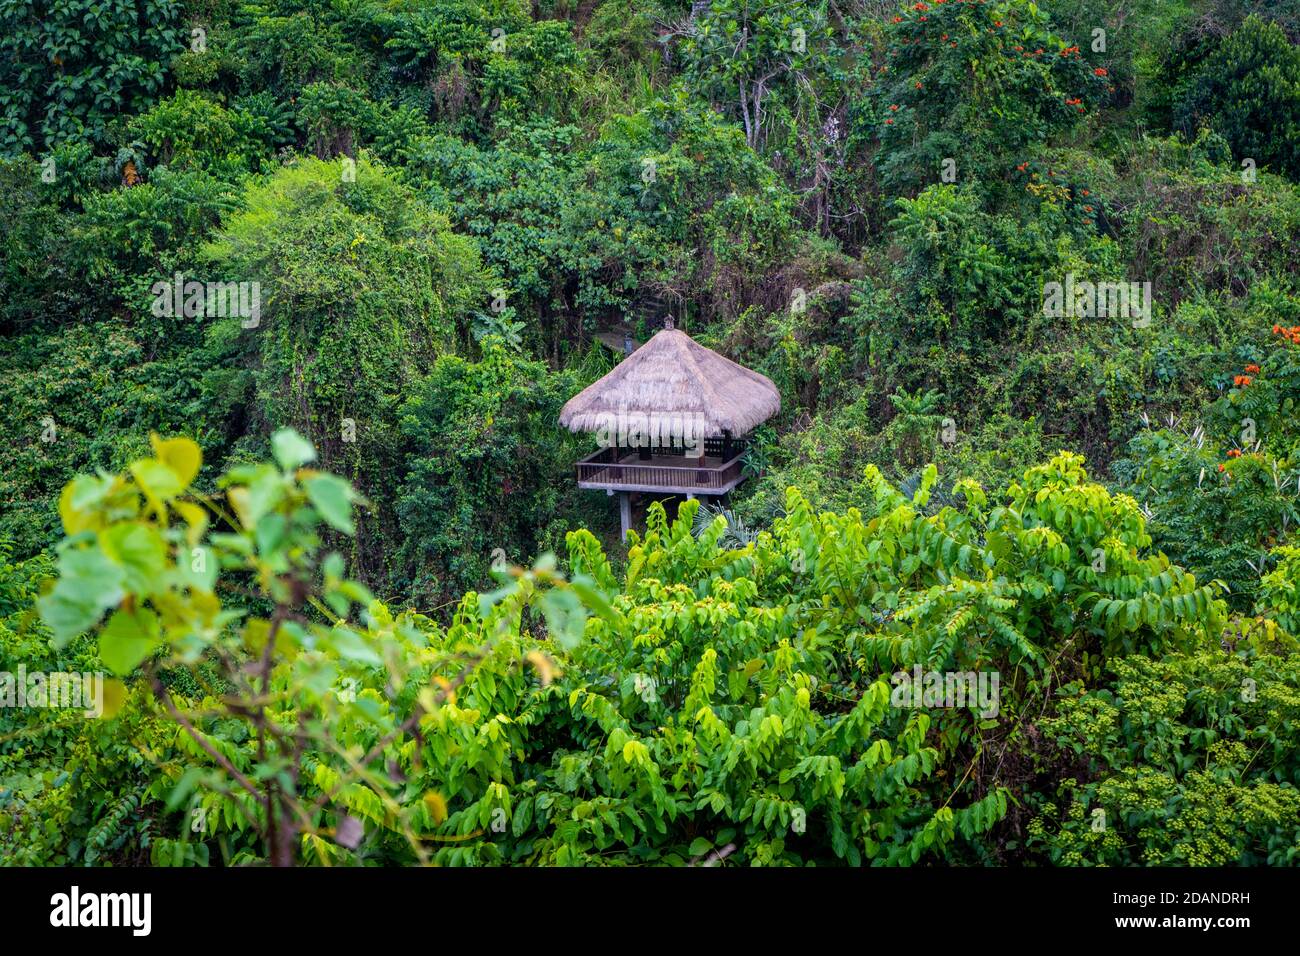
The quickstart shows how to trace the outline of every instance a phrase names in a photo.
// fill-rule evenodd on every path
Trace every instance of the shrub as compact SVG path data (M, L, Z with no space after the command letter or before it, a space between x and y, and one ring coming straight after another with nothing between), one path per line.
M1277 24L1252 14L1206 60L1175 109L1175 124L1190 135L1203 123L1211 125L1227 139L1239 159L1249 159L1261 167L1267 167L1295 179L1300 177L1300 48L1293 44Z
M1300 715L1300 660L1294 656L1245 659L1211 650L1157 660L1140 656L1113 661L1115 688L1081 693L1079 687L1063 688L1056 716L1039 722L1043 735L1085 765L1086 776L1070 775L1029 826L1030 842L1052 862L1067 865L1155 866L1294 865L1300 853L1300 767L1289 730Z
M182 45L180 25L181 5L177 0L125 0L107 5L90 0L15 2L0 4L0 155L13 155L26 149L41 153L65 142L87 139L96 144L106 141L109 121L121 113L134 113L148 104L163 88L168 63Z

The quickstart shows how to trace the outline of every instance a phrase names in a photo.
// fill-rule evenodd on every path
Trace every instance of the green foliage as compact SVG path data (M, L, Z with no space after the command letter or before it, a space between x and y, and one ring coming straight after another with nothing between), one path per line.
M1134 493L1153 510L1152 529L1162 548L1191 570L1227 581L1236 607L1249 613L1255 591L1277 545L1292 541L1300 524L1300 469L1296 466L1300 445L1295 409L1300 396L1300 366L1297 347L1282 334L1283 326L1273 325L1274 333L1259 332L1240 354L1243 364L1220 373L1224 395L1205 409L1205 423L1188 430L1170 426L1146 431L1131 441L1130 460L1123 463Z
M81 476L67 486L59 504L65 530L55 586L36 601L56 648L72 648L87 629L96 635L99 661L122 677L144 670L124 713L77 735L74 747L117 734L160 707L180 728L166 754L146 748L111 801L61 815L91 863L102 853L150 853L156 863L204 863L216 848L228 862L248 861L504 863L916 863L935 854L962 856L1007 813L1011 793L996 781L952 786L935 772L964 747L980 755L1001 733L1015 735L1023 704L1041 692L1066 650L1126 669L1134 652L1196 652L1224 628L1223 602L1160 555L1143 556L1150 542L1135 503L1088 482L1077 457L1063 455L1029 471L994 505L973 482L957 486L966 505L927 512L936 476L932 467L909 499L869 470L873 513L815 514L792 488L785 517L739 548L723 544L724 516L693 534L696 501L683 505L675 522L652 505L644 540L634 532L621 581L589 531L568 535L572 583L555 576L552 563L502 572L507 587L486 596L466 594L445 629L412 611L393 617L322 543L325 529L352 534L357 496L347 482L311 467L317 451L295 432L273 435L274 463L236 467L220 480L221 499L186 491L202 466L199 447L187 439L153 440L153 457L135 460L122 475ZM886 675L910 667L1005 673L1006 698L913 708ZM65 779L26 776L5 787L22 820L67 791ZM1284 816L1264 808L1248 827L1251 839L1277 848ZM166 812L143 830L123 827L133 810L147 799L166 801ZM200 822L198 846L167 822L181 806ZM1296 769L1263 762L1284 804ZM231 608L222 595L244 593L243 580L265 604ZM1286 760L1287 726L1272 722L1274 754ZM21 582L7 586L13 604L31 599ZM478 373L502 373L505 354L498 353ZM1278 693L1293 695L1295 676L1282 673ZM1047 732L1081 725L1064 714ZM1241 732L1266 733L1244 717Z
M832 67L835 50L828 20L828 6L826 2L795 3L784 0L716 0L704 8L683 45L688 64L685 77L693 89L725 105L726 112L740 119L750 146L768 141L770 128L796 108L802 85L806 88Z
M1114 661L1115 689L1080 693L1078 687L1063 688L1056 715L1039 723L1045 737L1081 761L1087 776L1068 776L1029 826L1030 840L1051 862L1069 865L1294 865L1300 852L1300 768L1293 745L1300 704L1296 656L1247 658L1208 651L1156 660L1138 656Z
M386 529L391 528L395 483L391 478L405 460L398 423L400 404L423 370L442 352L465 347L472 313L488 305L493 278L483 267L473 240L452 232L447 221L381 167L364 161L355 165L355 179L345 178L345 164L308 159L285 168L245 192L242 211L229 218L202 256L221 279L260 282L262 309L256 328L237 317L213 320L206 335L213 368L206 387L212 391L253 389L257 422L271 426L292 423L318 442L324 464L348 474L380 507L375 521L360 526L358 560L369 573L381 571ZM219 370L242 367L246 362L254 369L249 379L232 381Z
M0 217L5 223L10 239L0 246L0 333L8 335L35 325L42 325L71 307L65 235L70 227L69 218L56 205L41 182L39 165L29 160L0 161Z
M861 4L743 0L206 2L0 0L0 399L12 431L0 454L0 667L115 671L108 716L92 721L59 709L0 710L0 860L27 863L184 866L257 863L386 864L1279 863L1294 855L1294 766L1277 745L1293 727L1300 507L1297 46L1300 16L1292 0L1083 0L1047 10L1026 0ZM635 502L632 547L617 539L611 500L571 480L587 443L554 423L566 399L612 367L624 331L644 342L667 313L700 342L774 380L783 407L747 441L741 486L713 504ZM1047 283L1150 282L1150 320L1047 313ZM257 284L259 314L188 316L154 307L174 278ZM1001 678L995 711L900 692L910 667ZM568 544L571 577L549 560L512 568ZM1248 677L1268 693L1237 702L1230 684ZM1091 831L1096 806L1121 819L1110 834Z
M945 158L959 163L961 181L989 183L1001 179L1026 148L1076 124L1081 116L1105 100L1111 84L1106 68L1092 64L1077 44L1056 36L1047 13L1029 0L1004 0L998 3L911 3L893 19L886 32L887 47L869 114L860 119L876 128L881 147L878 163L883 183L893 192L916 190L939 179Z
M409 855L427 861L418 831L429 824L434 798L399 785L381 768L418 741L414 731L449 701L477 664L493 657L509 668L525 604L535 605L556 648L569 648L583 631L583 599L596 603L597 593L580 579L564 583L545 562L481 602L467 598L461 614L477 619L480 644L469 657L431 647L422 617L408 613L395 620L362 584L343 578L344 558L323 548L323 533L352 533L358 496L347 481L310 467L317 453L307 440L285 428L271 438L275 463L239 466L220 479L220 499L188 491L201 466L200 448L188 439L152 439L153 457L136 459L123 474L80 475L64 489L59 508L67 537L58 550L58 580L36 603L56 649L68 649L85 631L93 632L100 662L121 678L144 671L126 711L81 731L72 744L110 755L100 736L132 746L136 780L117 790L92 823L72 801L46 821L33 814L69 776L21 776L2 791L23 825L73 829L72 850L84 844L86 863L109 851L142 852L149 848L153 819L125 826L146 796L165 801L165 815L189 804L200 838L215 839L227 863L247 861L264 852L274 864L290 863L299 853L323 853L326 804L337 806L340 822L350 812L406 841ZM159 706L174 725L175 750L162 755L130 737ZM208 851L190 853L168 832L152 850L154 861L206 863ZM228 607L220 596L230 588L256 596L252 606ZM473 664L453 682L437 676L440 666L462 666L467 658ZM529 660L547 675L553 665L538 651ZM166 680L168 667L190 671L189 680ZM88 793L60 790L63 799ZM370 752L358 760L353 745Z
M162 91L169 59L182 48L181 5L177 0L76 0L54 3L43 0L7 0L0 8L0 154L13 155L24 150L44 152L66 142L84 139L103 143L113 117L140 110Z
M166 751L166 729L142 703L144 699L137 691L128 705L117 699L123 694L120 683L102 687L106 712L113 703L127 710L115 722L87 720L81 710L19 710L9 700L0 711L0 857L9 865L90 865L108 862L140 862L138 848L147 847L159 828L149 813L146 785L160 752ZM92 673L98 669L93 644L83 640L55 652L34 608L42 582L54 569L44 556L13 564L6 544L0 540L0 671L15 678L25 672Z
M480 239L486 260L504 276L522 301L514 306L521 316L540 315L551 342L566 329L574 310L586 329L598 318L627 309L639 290L651 285L680 290L704 316L732 314L735 298L756 280L748 274L771 267L787 248L794 197L746 146L742 135L711 112L682 97L656 102L633 116L614 116L595 145L576 151L577 128L544 124L504 128L502 139L490 152L446 136L423 141L411 148L412 164L446 197L454 219Z
M1203 124L1210 125L1227 139L1237 157L1297 179L1300 170L1300 51L1277 24L1252 14L1207 57L1175 107L1175 123L1189 134Z
M400 591L437 606L484 582L497 550L511 560L552 549L575 504L569 482L573 461L582 455L583 443L554 427L561 406L580 384L570 375L555 375L540 363L513 358L500 343L487 340L482 362L469 362L457 356L442 356L427 376L412 384L399 413L407 459L395 506L404 539L396 558L400 576L393 581Z
M268 143L250 134L256 127L256 120L238 111L230 111L204 95L180 89L173 97L161 101L148 111L132 119L129 124L130 133L146 147L158 163L174 167L200 167L234 179L245 170L256 169L271 158Z
M1293 636L1300 636L1300 548L1288 546L1274 550L1273 557L1276 561L1276 568L1262 578L1258 606L1261 613L1276 621L1281 628Z

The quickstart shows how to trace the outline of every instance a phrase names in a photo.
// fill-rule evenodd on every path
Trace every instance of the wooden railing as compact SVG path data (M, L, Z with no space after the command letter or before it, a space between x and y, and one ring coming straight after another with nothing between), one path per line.
M577 463L577 478L580 485L608 488L626 488L634 490L656 490L673 493L689 493L720 494L730 490L741 482L742 475L742 454L737 454L729 461L713 466L672 466L635 461L625 463L618 461L619 453L617 449L605 448Z

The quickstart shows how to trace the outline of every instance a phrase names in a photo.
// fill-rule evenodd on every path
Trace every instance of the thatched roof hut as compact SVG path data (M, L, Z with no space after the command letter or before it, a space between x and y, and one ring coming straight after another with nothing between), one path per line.
M743 436L780 411L780 395L771 380L726 358L692 340L686 333L669 327L657 333L609 373L566 402L559 416L560 424L574 431L599 432L631 416L644 419L651 435L677 433L683 422L690 422L696 437Z

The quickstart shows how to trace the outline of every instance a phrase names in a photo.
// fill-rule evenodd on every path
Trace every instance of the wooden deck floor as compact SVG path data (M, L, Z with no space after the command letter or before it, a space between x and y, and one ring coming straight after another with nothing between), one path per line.
M707 456L703 459L669 455L656 455L644 460L634 451L620 457L617 462L590 460L578 463L578 482L580 487L607 490L652 492L668 494L687 494L720 495L732 490L743 479L739 457L728 462L717 456Z

